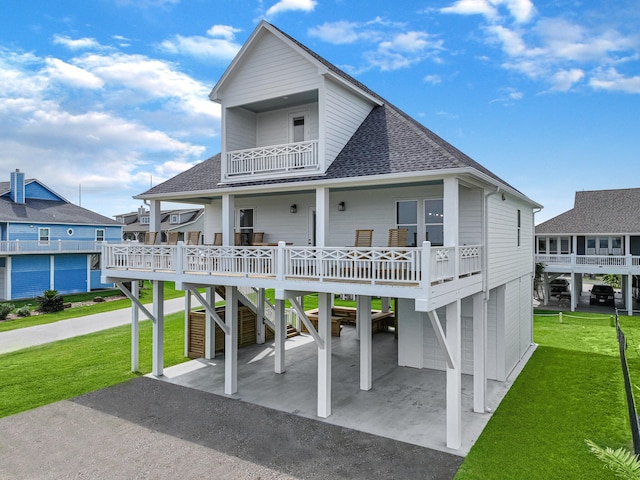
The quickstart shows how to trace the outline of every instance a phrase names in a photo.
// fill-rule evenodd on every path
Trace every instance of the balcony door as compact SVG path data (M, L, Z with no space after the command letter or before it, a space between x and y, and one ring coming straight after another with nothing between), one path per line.
M302 111L298 112L293 112L288 114L289 130L289 143L293 143L302 142L309 139L308 126L308 111Z

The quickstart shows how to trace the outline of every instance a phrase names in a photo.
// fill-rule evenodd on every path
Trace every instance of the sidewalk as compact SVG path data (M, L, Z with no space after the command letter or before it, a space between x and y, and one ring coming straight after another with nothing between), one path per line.
M7 353L29 347L87 334L131 323L131 307L118 310L110 311L36 326L23 328L0 333L0 354ZM164 311L166 315L184 310L184 297L164 301ZM145 315L140 311L140 320L146 319ZM192 306L199 303L192 297ZM146 307L151 308L151 303Z

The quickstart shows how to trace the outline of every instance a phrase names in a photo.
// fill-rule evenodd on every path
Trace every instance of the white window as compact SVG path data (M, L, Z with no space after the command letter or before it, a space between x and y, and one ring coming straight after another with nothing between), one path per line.
M150 217L148 216L144 216L140 218L140 223L143 224L149 224L150 222Z
M179 215L175 214L172 214L171 216L170 223L173 224L178 224L179 222Z
M50 240L50 229L46 227L40 227L39 230L38 239L40 243L48 243Z
M104 241L105 235L105 230L103 229L96 229L95 238L96 242L100 242Z
M407 246L416 246L417 238L418 208L418 200L404 200L396 202L396 224L398 228L405 228L408 230L407 241Z
M547 241L546 237L539 237L538 240L538 249L537 253L542 254L546 254L547 252Z
M430 241L433 246L442 246L444 243L444 224L443 203L443 199L439 198L440 199L428 199L424 201L425 240Z

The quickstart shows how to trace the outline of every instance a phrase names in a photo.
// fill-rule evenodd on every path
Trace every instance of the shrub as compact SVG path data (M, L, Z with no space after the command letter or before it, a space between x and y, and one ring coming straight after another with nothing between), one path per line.
M64 300L62 296L57 294L59 293L55 290L47 290L43 292L43 296L38 296L37 301L39 305L38 308L39 311L45 313L49 313L61 311L64 309Z
M23 307L19 308L16 312L16 314L20 317L26 317L31 316L31 311L29 307L30 306L24 305Z
M9 303L1 303L0 306L0 320L5 320L8 314L14 309L14 305Z

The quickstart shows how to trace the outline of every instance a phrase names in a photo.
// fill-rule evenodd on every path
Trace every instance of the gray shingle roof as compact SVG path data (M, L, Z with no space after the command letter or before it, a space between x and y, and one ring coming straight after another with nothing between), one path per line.
M94 212L70 203L61 201L27 199L24 204L14 203L7 195L0 197L0 221L7 222L51 223L77 225L83 224L88 225L122 225L114 220Z
M328 169L324 176L315 176L243 182L223 185L227 188L255 185L281 184L326 179L350 178L377 175L471 167L516 191L516 189L409 116L386 101L362 84L299 42L277 28L273 27L340 77L379 100L383 104L374 108L342 150ZM220 153L209 159L141 194L141 196L159 194L165 194L220 189Z
M620 234L633 233L640 234L640 188L635 189L628 189L585 191L576 192L575 197L574 208L536 226L536 234Z

